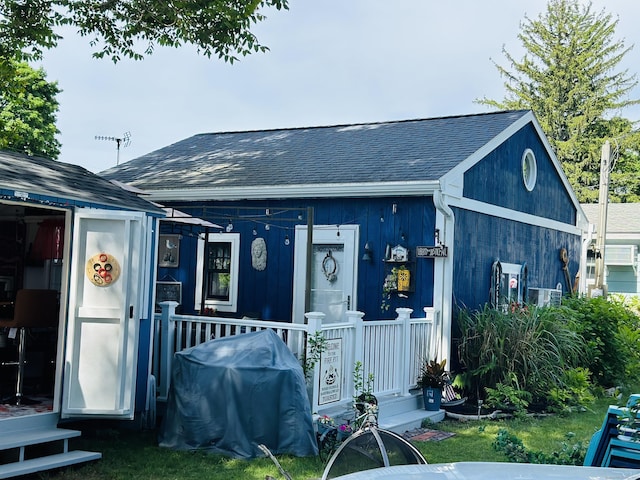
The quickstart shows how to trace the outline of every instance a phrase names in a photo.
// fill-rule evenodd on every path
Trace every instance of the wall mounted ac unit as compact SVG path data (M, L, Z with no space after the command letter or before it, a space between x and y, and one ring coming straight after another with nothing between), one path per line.
M533 305L542 306L560 306L561 302L562 295L562 291L560 289L542 288L528 288L528 303Z
M636 261L637 251L637 245L605 245L605 265L630 266L634 266Z

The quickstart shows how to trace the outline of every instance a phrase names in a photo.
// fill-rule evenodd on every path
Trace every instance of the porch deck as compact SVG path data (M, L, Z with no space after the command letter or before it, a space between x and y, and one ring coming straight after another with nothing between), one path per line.
M365 376L372 372L374 377L373 392L379 402L379 423L381 427L400 433L419 427L425 418L436 423L444 418L444 411L432 412L424 410L422 396L415 388L421 360L437 356L435 338L439 329L439 312L432 308L424 308L424 318L411 318L412 309L397 309L397 318L389 320L364 321L362 312L349 311L345 322L323 324L324 314L317 312L307 312L305 324L214 317L175 315L176 302L162 302L162 313L156 315L154 346L153 374L157 383L157 400L161 403L166 401L170 383L171 361L175 352L198 345L213 338L236 335L271 328L282 338L297 358L303 358L308 337L320 332L326 340L339 339L341 379L338 397L329 401L321 399L320 365L315 365L308 385L312 412L334 416L352 415L351 406L355 388L352 370L356 362L360 362Z

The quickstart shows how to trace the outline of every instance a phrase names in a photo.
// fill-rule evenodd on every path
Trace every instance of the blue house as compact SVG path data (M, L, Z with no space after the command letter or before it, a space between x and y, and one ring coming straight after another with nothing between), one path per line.
M493 113L352 125L198 134L103 172L101 176L143 190L147 198L221 226L195 229L169 224L161 226L157 298L178 300L183 314L199 313L303 323L305 311L323 311L327 322L340 321L349 309L364 312L366 320L394 318L397 307L408 307L419 313L426 306L439 310L439 358L451 358L452 329L457 307L477 308L487 303L504 308L513 303L523 303L532 288L567 291L571 286L563 266L573 273L579 269L582 233L587 227L583 212L535 116L529 111L505 111Z

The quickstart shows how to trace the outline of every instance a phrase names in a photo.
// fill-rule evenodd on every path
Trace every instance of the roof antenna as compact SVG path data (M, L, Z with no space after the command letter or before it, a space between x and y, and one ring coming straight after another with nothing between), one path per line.
M127 147L130 145L131 136L130 132L125 132L122 137L106 136L95 136L95 139L98 140L115 141L117 148L117 160L116 165L119 165L120 146Z

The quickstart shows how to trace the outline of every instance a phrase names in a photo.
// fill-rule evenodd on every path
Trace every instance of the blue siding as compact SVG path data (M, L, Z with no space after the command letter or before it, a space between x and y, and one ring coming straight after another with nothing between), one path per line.
M567 289L560 259L560 249L566 247L570 261L568 267L572 283L578 269L581 244L580 236L534 226L459 209L454 209L456 226L454 269L454 305L476 309L489 301L490 276L492 263L497 259L505 263L528 264L528 287L553 288L560 282L565 293ZM474 232L474 235L464 235L460 232Z
M432 245L434 241L435 213L432 198L325 199L265 201L209 202L198 206L181 204L168 205L225 227L231 219L234 233L240 233L239 310L230 316L251 316L267 320L290 321L293 296L293 281L295 225L306 225L306 207L314 207L314 225L360 225L360 238L358 248L359 275L358 282L358 310L365 312L365 318L394 317L393 309L400 307L412 307L418 316L424 306L433 306L433 259L419 259L412 264L415 289L407 299L393 298L389 312L381 312L382 289L385 273L385 265L382 260L387 242L391 245L401 244L410 248L412 256L417 245ZM178 268L159 268L158 280L174 280L183 282L183 313L195 313L194 305L196 256L196 238L183 233L180 249L180 264ZM258 271L251 267L250 245L254 238L253 229L266 240L268 253L266 270ZM373 262L361 261L366 241L372 250ZM181 233L175 228L165 224L160 233ZM271 218L264 217L266 207L270 209ZM396 214L391 213L394 202L397 206ZM289 237L289 245L285 245L285 237ZM264 228L268 222L270 229Z
M511 137L465 173L464 180L464 193L465 197L522 212L559 221L564 223L575 224L576 218L576 210L567 191L535 129L531 124L527 125ZM526 190L522 177L522 155L527 148L531 149L535 155L537 166L537 183L532 192Z

